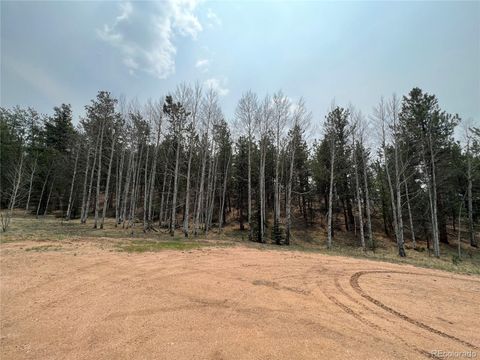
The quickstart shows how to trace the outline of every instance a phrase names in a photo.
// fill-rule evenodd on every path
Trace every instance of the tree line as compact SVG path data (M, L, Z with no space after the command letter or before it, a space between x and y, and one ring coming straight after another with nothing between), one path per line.
M54 108L52 115L43 115L31 108L0 108L1 218L3 231L7 231L15 208L38 217L53 213L68 220L76 219L102 229L107 217L115 218L115 225L133 231L136 226L146 232L164 229L172 235L181 231L185 237L207 235L214 229L221 232L225 224L236 223L254 241L289 245L293 239L291 227L310 227L318 224L325 229L328 247L333 246L336 232L353 232L362 249L376 248L374 229L381 229L396 241L399 255L405 256L405 240L410 241L415 249L418 240L425 240L436 257L440 256L440 243L449 243L449 229L459 232L466 227L470 245L477 248L476 230L480 209L480 129L441 109L435 96L415 88L403 97L382 98L368 117L350 105L343 108L333 103L322 124L322 136L307 142L313 118L302 98L296 103L280 91L262 98L250 91L242 94L230 123L226 121L215 90L182 84L167 96L141 104L136 100L116 99L108 92L102 91L88 104L77 126L73 125L71 105L63 104ZM461 141L455 138L454 131L461 128Z

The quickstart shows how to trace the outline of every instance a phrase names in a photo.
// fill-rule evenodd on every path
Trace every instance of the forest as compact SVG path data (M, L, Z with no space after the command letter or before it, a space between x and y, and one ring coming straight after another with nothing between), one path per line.
M212 231L220 232L228 224L243 230L250 241L286 245L296 242L291 229L319 226L329 249L343 232L354 233L358 246L366 250L376 248L375 229L380 230L396 244L399 257L407 256L405 243L415 250L417 241L426 241L428 252L437 257L441 256L440 243L456 244L457 240L451 233L462 230L468 235L469 246L477 247L480 210L480 127L473 120L463 119L442 109L436 96L415 88L402 97L381 98L369 114L363 114L352 105L332 104L324 119L313 118L304 100L293 101L281 91L261 97L250 91L243 93L230 120L224 117L217 92L197 85L182 84L169 94L142 104L124 97L114 98L110 92L100 91L85 109L76 125L70 104L60 104L49 114L41 114L31 107L0 108L1 215L2 231L7 232L15 211L38 217L50 215L102 229L106 218L114 218L116 226L132 231L180 233L187 237L207 236Z

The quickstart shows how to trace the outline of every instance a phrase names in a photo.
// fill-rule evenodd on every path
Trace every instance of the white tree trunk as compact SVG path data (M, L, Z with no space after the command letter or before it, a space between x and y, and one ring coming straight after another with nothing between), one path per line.
M330 176L329 195L328 214L327 223L328 221L327 247L330 249L332 246L332 223L333 195L334 177L335 155L335 143L333 139L331 141L331 153Z
M406 199L407 207L409 218L409 222L411 235L412 243L413 248L416 249L416 242L414 228L413 220L410 203L409 192L407 183L407 179L404 179L405 183L405 187Z
M36 214L36 218L38 218L40 212L41 204L43 196L47 182L51 169L50 167L45 178L44 183L43 183L41 192L37 207Z
M230 156L229 156L226 167L224 171L224 177L223 188L221 204L219 218L219 227L220 231L222 230L223 226L224 218L223 216L225 203L228 175L228 171L230 164Z
M14 182L14 186L12 190L12 193L9 206L9 210L6 218L4 219L2 215L2 222L3 232L7 231L8 227L9 227L10 221L13 215L13 211L16 203L16 200L20 186L23 169L24 155L23 149L21 149L20 163L16 169L15 173Z
M181 140L179 135L177 140L176 155L175 167L174 178L174 184L171 208L172 206L171 214L170 235L174 236L175 229L176 223L176 205L177 201L178 183L178 179L180 152L180 144Z
M102 163L103 141L103 137L105 125L105 123L102 123L101 136L99 148L98 164L97 177L96 193L95 210L94 229L98 227L99 214L100 206L100 187L101 183L102 167Z
M204 186L205 178L206 166L208 147L208 123L207 128L204 140L204 149L202 157L202 167L200 179L199 192L198 200L197 205L197 209L194 227L194 235L196 236L198 233L200 219L200 215L202 210L204 199Z
M72 177L72 181L70 189L69 198L67 209L66 218L68 220L70 220L71 216L72 203L74 186L76 177L78 160L80 151L80 146L78 146L75 160L73 176Z
M84 176L83 191L82 195L82 199L81 212L80 220L83 224L83 220L86 206L87 193L88 175L89 170L90 154L91 150L90 146L88 146Z
M431 131L429 131L429 141L431 164L431 199L432 221L432 230L434 250L434 254L437 258L440 257L440 253L439 234L438 226L437 203L437 195L436 176L435 159L434 155Z
M165 162L163 178L161 194L160 208L159 213L159 227L162 227L164 211L165 195L165 189L167 180L168 160L167 161L168 156L165 157Z
M359 224L360 234L361 245L363 250L366 251L364 232L363 214L362 209L361 193L360 188L358 170L358 164L357 157L355 149L356 149L355 136L355 131L354 129L352 133L353 135L353 153L355 173L355 179L356 193L358 209Z
M90 177L90 182L86 201L85 208L83 212L83 216L81 220L81 223L86 223L88 216L90 208L90 202L94 176L95 172L96 163L98 150L98 147L100 139L100 132L97 137L97 140L95 148L93 165L92 165Z
M150 177L149 193L148 210L148 222L150 227L151 225L153 216L152 211L153 196L154 192L156 176L156 172L158 159L157 160L160 140L161 128L161 119L160 121L157 135L157 139L155 147L151 172Z
M373 248L374 248L373 237L371 221L370 199L369 192L368 180L367 171L367 162L364 154L362 155L363 165L363 175L365 194L365 199L366 205L365 203L367 221L367 225L368 235L369 245ZM362 151L363 149L363 141L362 143Z
M290 245L291 231L291 210L292 186L294 170L294 163L295 155L296 143L293 138L292 145L291 154L289 168L289 176L287 185L286 198L286 237L285 239L286 245Z
M115 197L115 227L117 227L120 222L121 214L121 199L123 180L123 171L125 159L125 152L126 154L125 148L123 148L119 166L117 166L116 186ZM117 159L117 165L118 163L118 157Z
M108 205L109 193L109 187L110 183L113 160L115 148L116 139L116 135L114 135L112 141L110 156L108 168L107 179L105 189L105 194L103 207L101 223L100 224L100 228L103 229Z
M131 149L130 152L129 159L127 164L126 175L126 182L124 188L123 201L121 213L121 218L122 226L124 229L126 224L127 218L127 209L129 197L130 189L130 185L134 176L132 166L133 168L134 154L134 149Z
M44 212L44 218L47 215L48 209L49 204L53 188L55 179L55 176L52 180L52 182L49 193L48 195L46 204Z
M189 150L189 154L187 168L186 188L185 193L185 210L184 217L183 230L185 237L189 237L189 221L190 213L189 215L190 205L190 185L191 169L191 165L193 153L193 140L190 141ZM191 138L193 139L193 134L191 134Z
M394 144L395 168L395 179L396 199L397 221L397 226L398 232L397 243L399 251L399 255L402 257L406 257L404 244L403 221L402 211L401 192L401 180L400 161L399 157L400 157L398 146L397 132L396 113L394 115L394 137L395 135Z
M146 232L148 227L148 196L149 192L148 187L148 171L149 151L149 147L147 143L147 150L145 162L144 177L144 192L143 213L143 228L144 232Z
M31 196L32 189L34 176L36 170L38 159L38 154L35 158L34 164L32 170L29 183L29 188L27 200L25 210L26 215L28 213ZM77 155L78 157L78 154Z
M266 149L265 138L260 141L262 142L261 146L260 173L259 183L260 189L260 213L259 236L259 240L262 244L266 242L265 238L265 234L264 225L266 219L265 202L265 167Z
M467 148L467 176L468 180L467 189L468 214L469 237L470 241L470 245L473 247L478 247L478 244L475 235L473 217L473 207L472 184L472 173L471 156L469 146Z
M253 241L253 232L251 216L252 216L252 209L251 178L251 143L252 139L251 134L249 131L248 146L248 209L247 218L249 229L249 239Z

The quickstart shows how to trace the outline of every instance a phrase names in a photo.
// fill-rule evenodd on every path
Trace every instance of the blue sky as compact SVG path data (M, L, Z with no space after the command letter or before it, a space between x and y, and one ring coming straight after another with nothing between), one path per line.
M294 100L303 95L315 121L321 123L333 99L338 104L346 106L351 103L368 115L381 96L405 95L414 85L437 95L443 109L480 123L480 2L392 2L238 1L234 2L185 0L156 2L1 2L1 106L32 106L44 113L51 113L53 107L63 102L72 104L75 118L84 114L84 106L101 90L108 90L117 96L121 94L144 101L148 98L159 98L180 83L198 81L219 91L223 108L228 119L232 119L237 101L243 92L250 89L262 96L280 89Z

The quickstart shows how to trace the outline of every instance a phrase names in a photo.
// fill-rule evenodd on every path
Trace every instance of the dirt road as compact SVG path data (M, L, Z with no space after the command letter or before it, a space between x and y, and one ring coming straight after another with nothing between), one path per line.
M173 251L139 254L131 254L99 249L86 243L55 251L24 251L31 243L2 244L0 285L1 295L1 359L321 359L408 359L432 357L432 351L471 351L480 356L480 278L418 268L356 259L286 251L264 251L245 248L206 248L184 252Z

